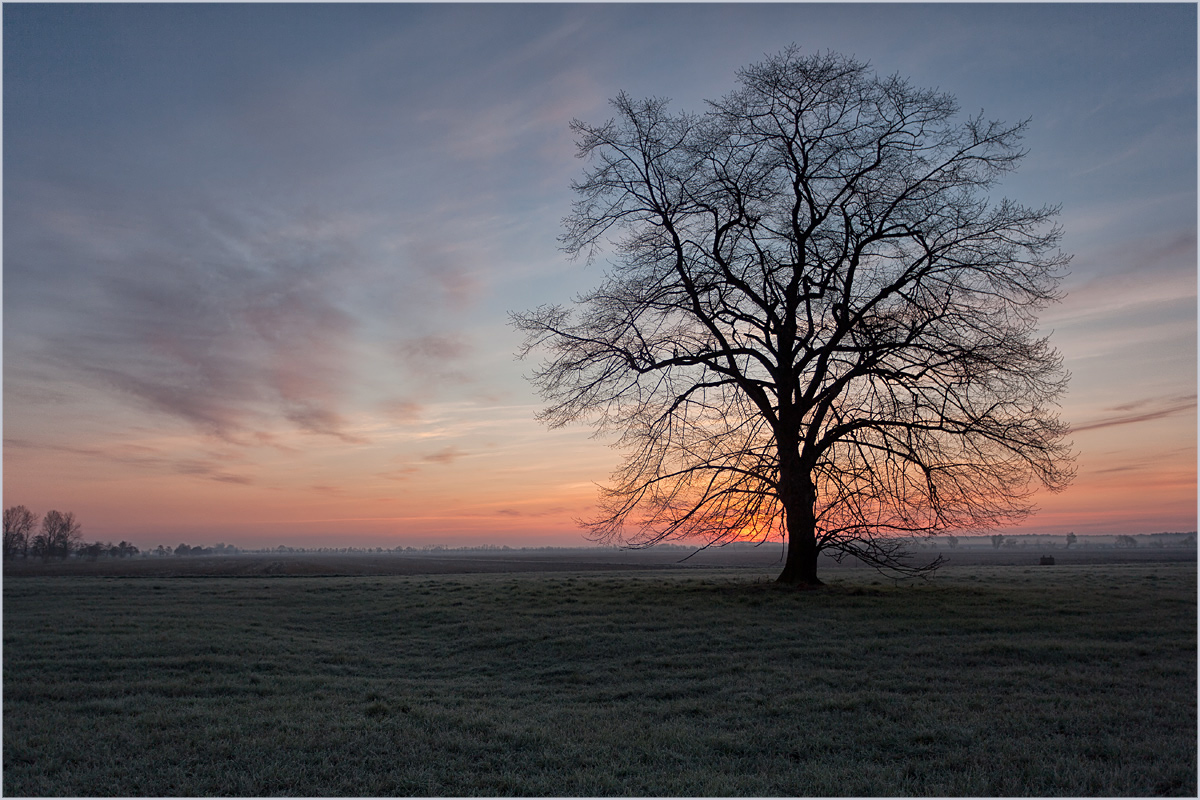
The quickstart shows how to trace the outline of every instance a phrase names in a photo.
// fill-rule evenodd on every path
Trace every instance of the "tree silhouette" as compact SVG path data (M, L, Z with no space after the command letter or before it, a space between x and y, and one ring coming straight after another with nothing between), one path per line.
M44 560L55 557L66 559L81 541L81 525L76 521L73 513L50 510L42 520L41 532L34 538L31 549Z
M3 509L3 558L8 559L18 555L24 557L28 556L31 535L36 523L36 515L23 504Z
M831 53L803 57L793 48L739 73L741 87L700 113L668 113L666 100L615 98L616 117L598 126L574 120L580 156L590 159L562 240L568 254L590 259L612 238L618 257L600 286L570 308L549 305L512 317L526 337L520 354L546 353L532 380L548 404L539 417L553 427L588 420L629 453L601 495L601 514L587 523L595 539L643 547L668 538L697 537L711 544L780 534L788 542L781 582L817 586L817 556L823 551L858 557L881 569L921 571L906 560L906 538L949 530L983 530L1027 515L1037 486L1060 490L1072 479L1071 455L1055 405L1068 380L1058 353L1035 332L1037 312L1055 299L1068 257L1059 252L1054 208L1030 209L1006 200L989 204L985 193L1020 161L1023 123L1005 124L974 117L958 121L954 98L873 73L865 63Z

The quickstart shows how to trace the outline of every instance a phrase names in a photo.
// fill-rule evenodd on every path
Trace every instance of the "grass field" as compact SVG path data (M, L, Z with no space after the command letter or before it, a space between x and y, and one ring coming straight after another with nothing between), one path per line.
M793 592L766 584L766 575L719 570L354 577L9 577L4 581L3 788L5 795L1027 795L1195 795L1197 790L1196 566L1194 562L1033 567L950 567L929 584L895 586L866 572L846 572L824 592Z

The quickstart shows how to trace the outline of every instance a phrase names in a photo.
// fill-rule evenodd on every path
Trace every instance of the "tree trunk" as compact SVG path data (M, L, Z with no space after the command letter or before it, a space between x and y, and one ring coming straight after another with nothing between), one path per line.
M788 544L784 568L776 582L800 588L816 588L824 585L817 576L817 560L819 552L816 541L815 492L809 481L805 480L802 488L790 496L783 498L786 525L788 533Z

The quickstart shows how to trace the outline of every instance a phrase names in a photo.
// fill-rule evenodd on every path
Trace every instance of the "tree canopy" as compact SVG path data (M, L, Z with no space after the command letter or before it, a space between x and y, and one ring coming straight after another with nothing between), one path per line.
M880 568L914 569L903 557L906 536L993 528L1029 514L1037 487L1060 490L1072 479L1072 456L1056 403L1068 380L1060 355L1037 330L1037 313L1056 298L1069 257L1060 252L1055 207L1032 208L988 197L999 178L1019 165L1024 122L1007 123L960 116L953 97L875 73L866 63L834 53L806 55L793 48L739 72L741 86L700 113L669 112L667 100L616 97L614 118L597 125L574 120L580 157L589 160L561 241L569 255L591 259L608 245L615 256L600 286L570 306L545 306L513 316L526 338L521 353L545 355L531 379L548 403L540 418L553 427L587 420L628 454L601 496L601 512L587 523L596 539L639 545L688 536L712 544L777 534L788 541L782 582L815 585L818 553L856 556Z

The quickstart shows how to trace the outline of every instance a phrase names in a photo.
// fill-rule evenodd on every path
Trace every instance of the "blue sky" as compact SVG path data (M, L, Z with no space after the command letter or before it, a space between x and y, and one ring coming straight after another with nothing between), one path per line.
M1009 120L1030 118L1026 161L1001 192L1028 205L1061 204L1065 251L1075 253L1065 301L1042 317L1075 377L1062 411L1075 426L1081 473L1075 488L1045 501L1029 530L1137 532L1195 528L1196 430L1196 7L1190 4L138 5L5 5L4 11L4 502L76 511L88 536L302 543L580 542L571 520L583 514L618 457L584 430L547 431L532 421L539 402L524 381L507 312L568 299L598 282L604 265L569 263L555 241L582 164L574 158L570 119L603 120L617 92L670 97L675 108L696 110L735 87L735 70L789 46L847 53L957 97L964 112Z

